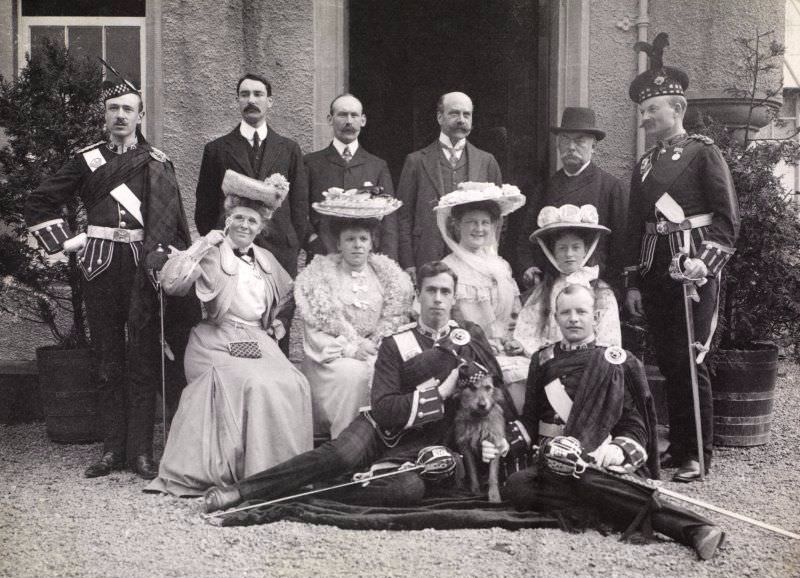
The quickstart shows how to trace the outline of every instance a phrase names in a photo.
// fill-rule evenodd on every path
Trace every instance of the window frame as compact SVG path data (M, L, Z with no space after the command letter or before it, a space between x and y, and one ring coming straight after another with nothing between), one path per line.
M139 47L140 51L139 70L141 82L140 90L143 101L146 107L145 96L149 82L147 75L147 16L137 17L77 16L22 16L21 1L17 5L19 28L18 34L20 50L18 52L18 71L26 66L26 57L31 51L31 26L61 27L65 29L64 37L66 46L69 47L69 36L66 31L66 27L91 26L98 26L103 27L101 39L104 56L106 52L106 42L105 27L139 27ZM109 71L103 70L104 79L108 77Z

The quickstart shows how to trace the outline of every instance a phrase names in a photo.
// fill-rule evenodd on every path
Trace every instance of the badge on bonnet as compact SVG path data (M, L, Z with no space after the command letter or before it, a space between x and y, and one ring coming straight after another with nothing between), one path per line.
M625 362L627 358L627 353L621 347L617 346L609 346L604 353L604 357L606 361L612 364L616 365L621 364Z
M471 341L471 337L468 331L461 328L457 328L452 330L449 336L450 340L454 345L458 346L462 346L466 345Z

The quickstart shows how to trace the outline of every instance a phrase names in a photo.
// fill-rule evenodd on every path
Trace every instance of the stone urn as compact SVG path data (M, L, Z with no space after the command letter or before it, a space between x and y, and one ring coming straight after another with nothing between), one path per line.
M751 101L750 97L737 97L717 91L703 92L699 91L693 92L689 91L686 96L688 103L687 113L684 120L687 130L691 131L698 126L701 117L710 116L716 121L734 130L738 139L743 143L746 131L753 137L774 118L776 112L782 106L782 101L776 98L769 99L753 108L752 114L749 115Z

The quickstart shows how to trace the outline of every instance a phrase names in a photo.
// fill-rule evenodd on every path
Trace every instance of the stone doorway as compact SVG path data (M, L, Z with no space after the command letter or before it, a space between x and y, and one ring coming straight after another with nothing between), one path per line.
M407 154L428 144L437 138L436 103L440 94L459 89L472 97L475 107L475 119L470 141L495 155L500 164L505 182L516 184L528 195L548 169L549 69L549 12L546 0L512 0L501 2L487 2L483 0L405 0L401 1L350 0L348 7L349 49L349 89L363 101L368 123L361 137L362 144L371 152L387 160L396 184ZM522 211L518 211L504 236L503 254L510 260L514 258L515 233Z

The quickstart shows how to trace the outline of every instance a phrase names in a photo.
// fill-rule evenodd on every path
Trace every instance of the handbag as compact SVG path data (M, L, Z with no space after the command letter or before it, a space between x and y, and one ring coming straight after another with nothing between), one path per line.
M248 340L244 339L242 340L229 342L227 346L229 353L232 357L243 358L261 358L262 354L260 350L258 342L254 340ZM235 325L237 332L241 329L238 323Z

